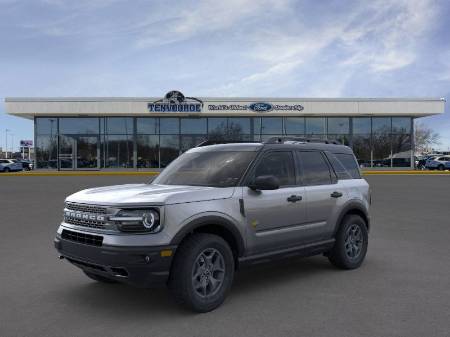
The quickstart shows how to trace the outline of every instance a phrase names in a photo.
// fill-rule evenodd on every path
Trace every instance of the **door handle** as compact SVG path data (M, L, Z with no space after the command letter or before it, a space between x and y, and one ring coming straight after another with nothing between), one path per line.
M338 198L343 196L344 195L340 192L337 191L333 192L330 196L334 198Z
M292 195L286 199L288 200L286 201L290 202L294 202L294 203L298 201L301 201L302 200L302 196Z

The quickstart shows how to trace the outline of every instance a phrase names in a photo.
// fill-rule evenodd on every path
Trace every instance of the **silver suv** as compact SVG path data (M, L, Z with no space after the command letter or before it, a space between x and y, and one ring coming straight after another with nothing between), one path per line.
M368 183L361 177L357 162L350 147L326 141L315 142L289 137L274 137L263 143L240 143L213 145L203 144L186 152L175 160L152 183L121 185L88 189L76 193L66 198L63 221L57 232L55 244L60 256L83 270L88 277L101 282L121 282L143 287L164 283L168 285L179 302L198 312L211 311L223 302L232 284L235 271L246 265L288 256L324 254L337 268L352 269L359 267L365 258L368 242L370 193Z

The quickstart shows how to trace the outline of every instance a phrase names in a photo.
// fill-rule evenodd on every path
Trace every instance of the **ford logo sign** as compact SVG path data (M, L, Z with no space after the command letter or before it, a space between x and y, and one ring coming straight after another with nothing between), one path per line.
M268 103L260 102L258 103L253 103L249 105L249 107L252 111L259 112L267 112L272 110L273 108L272 104Z

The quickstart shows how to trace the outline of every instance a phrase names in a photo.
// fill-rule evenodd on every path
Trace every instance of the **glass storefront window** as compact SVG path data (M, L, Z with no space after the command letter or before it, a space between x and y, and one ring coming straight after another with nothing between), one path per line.
M306 130L306 134L309 135L316 135L325 134L326 132L326 119L323 117L307 117L306 119L305 117Z
M284 122L285 128L285 133L288 135L296 135L301 136L305 134L305 118L301 117L286 117Z
M36 135L35 153L36 167L44 169L57 169L57 135Z
M137 118L136 121L136 125L137 131L135 131L139 134L158 134L158 119L156 118L147 117L145 118Z
M251 118L247 118L243 117L245 118L228 118L228 128L229 134L233 134L231 135L238 134L251 134Z
M407 117L392 117L392 133L396 133L409 134L411 133L411 118Z
M326 137L326 139L331 140L335 140L339 142L344 145L348 146L350 143L349 139L349 135L347 134L328 134Z
M163 134L178 134L179 132L179 118L160 118L160 133Z
M137 150L137 168L159 168L159 135L138 135L136 140Z
M345 117L330 117L332 118L328 118L328 134L348 134L349 132L349 118Z
M99 118L92 118L59 118L59 134L99 134Z
M57 134L57 130L58 124L57 125L58 119L56 118L42 118L40 117L35 119L36 130L36 134L39 135L48 134L55 135Z
M363 168L371 167L371 134L355 134L352 138L352 147L355 155L358 161L360 167Z
M210 139L218 140L222 140L226 139L227 135L227 119L225 118L208 118L208 135Z
M160 135L160 167L163 168L165 167L180 154L179 143L179 135Z
M372 132L375 133L390 133L391 131L391 118L389 117L373 117L372 120Z
M206 140L206 135L181 135L180 139L181 145L181 152L185 152L191 148L195 147Z
M105 167L110 168L133 168L133 137L130 135L105 135Z
M398 134L391 136L392 146L392 167L411 167L411 138L410 134Z
M373 167L391 167L391 138L389 133L379 133L377 134L373 134L372 137L373 141L372 145L373 155Z
M261 134L268 135L277 135L282 134L282 118L280 117L262 117L262 121Z
M106 118L106 130L107 134L119 134L132 135L134 132L133 122L133 118L129 117L110 117Z
M207 119L205 118L181 118L180 122L181 130L181 134L206 134L207 130Z
M369 134L372 132L371 129L371 118L369 117L355 117L351 120L353 120L353 133L356 134Z

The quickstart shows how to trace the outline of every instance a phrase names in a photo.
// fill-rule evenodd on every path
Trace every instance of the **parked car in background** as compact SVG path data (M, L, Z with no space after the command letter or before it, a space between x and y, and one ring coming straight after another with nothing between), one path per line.
M444 170L446 169L446 165L450 162L450 156L448 155L446 156L439 156L431 158L426 161L425 167L431 170L437 169L440 170Z
M18 162L17 160L11 159L0 159L0 172L5 172L22 171L23 169L22 163Z
M18 161L21 163L22 163L23 169L28 171L33 170L34 166L33 167L33 162L29 160L28 160L23 159Z

